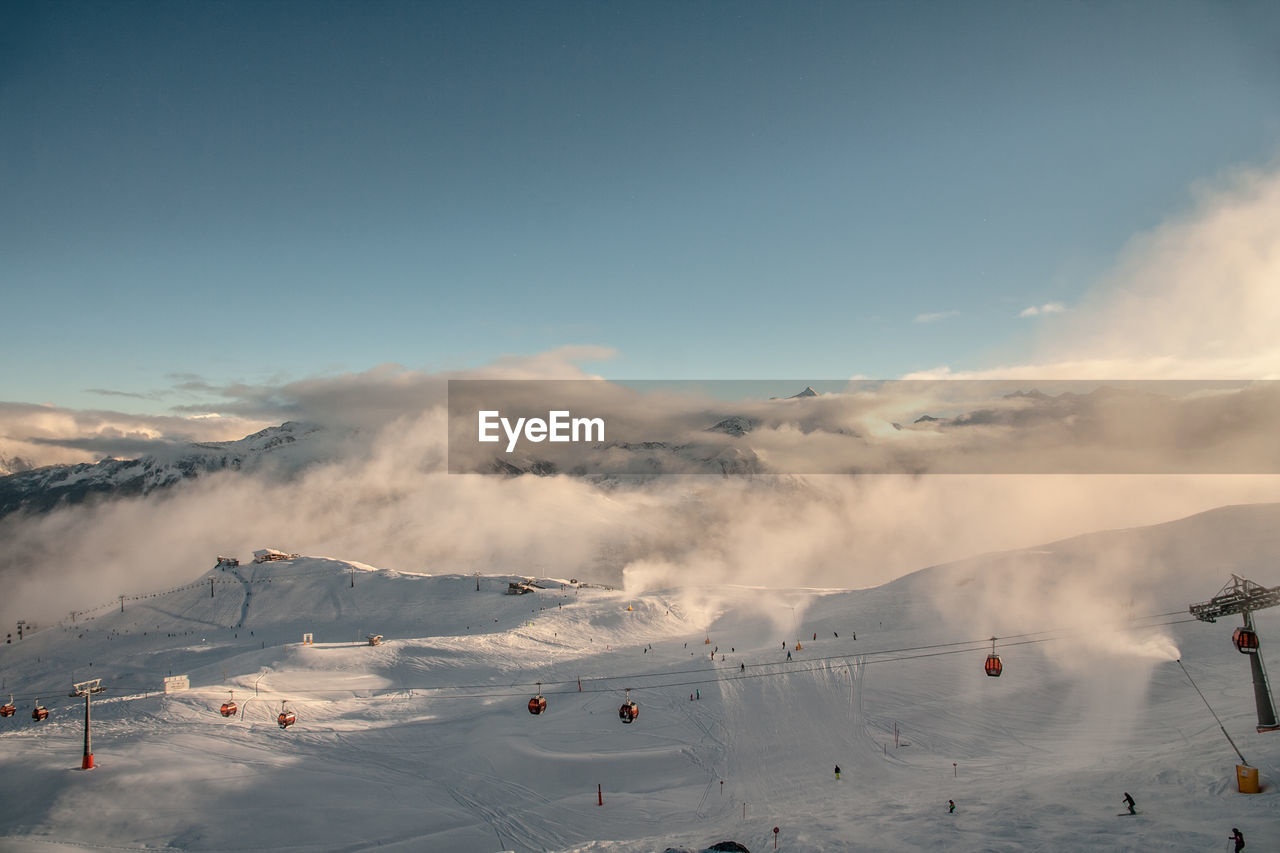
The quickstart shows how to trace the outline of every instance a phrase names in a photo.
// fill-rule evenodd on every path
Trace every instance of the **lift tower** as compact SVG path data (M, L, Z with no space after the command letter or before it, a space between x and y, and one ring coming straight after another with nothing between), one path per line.
M85 714L84 749L81 769L87 770L94 767L90 728L90 699L93 694L102 692L105 688L101 684L101 678L74 684L73 689L69 696L73 698L83 696L85 700Z
M1190 605L1189 612L1199 620L1212 623L1219 617L1239 613L1243 615L1244 626L1234 632L1233 639L1238 650L1250 656L1257 713L1257 732L1280 731L1270 691L1269 684L1260 649L1260 643L1253 624L1252 611L1280 605L1280 586L1267 588L1232 573L1232 580L1208 602Z

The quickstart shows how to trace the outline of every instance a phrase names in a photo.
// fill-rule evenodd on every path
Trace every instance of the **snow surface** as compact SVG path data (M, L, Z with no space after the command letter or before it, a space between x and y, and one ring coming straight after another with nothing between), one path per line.
M1000 679L983 675L983 625L961 635L938 618L923 589L982 567L930 569L871 590L684 589L635 594L547 579L529 596L504 595L510 577L434 576L387 572L340 559L307 558L213 570L186 587L141 598L0 648L0 674L18 701L18 716L0 720L0 850L382 851L557 851L627 853L703 848L731 838L752 850L782 850L1224 850L1231 827L1241 827L1252 851L1280 850L1280 734L1256 734L1247 662L1229 643L1231 625L1192 622L1134 632L1168 640L1133 647L1176 649L1247 758L1261 770L1265 793L1251 797L1235 792L1235 754L1172 658L1130 650L1064 662L1057 642L1008 646ZM93 704L95 770L80 771L84 704L66 696L73 682L97 677L110 689ZM1265 653L1280 632L1277 612L1256 615ZM623 725L616 714L627 687L641 708L635 724ZM162 677L189 673L191 690L163 696ZM532 717L525 708L540 680L548 712ZM1142 815L1118 818L1124 791L1134 794ZM274 724L283 699L298 718L287 731ZM232 691L242 713L226 720L216 710ZM44 724L29 719L36 695L52 712ZM968 640L979 642L939 650L919 647ZM366 645L369 632L386 636L383 646Z

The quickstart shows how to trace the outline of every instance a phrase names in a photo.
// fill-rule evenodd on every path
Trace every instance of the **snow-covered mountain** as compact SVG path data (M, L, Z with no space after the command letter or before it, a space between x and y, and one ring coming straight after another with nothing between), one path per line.
M1231 643L1231 626L1187 620L1185 598L1157 584L1144 608L1083 637L1068 630L1077 611L1037 614L1011 607L997 626L969 608L985 577L1056 554L1026 585L1069 587L1076 576L1117 552L1160 556L1206 598L1235 570L1274 586L1277 506L1230 507L1167 525L1107 533L928 569L871 590L692 587L631 593L543 577L524 595L505 594L522 576L517 566L496 567L493 575L415 575L320 556L198 570L176 589L142 591L0 647L0 666L19 713L0 720L0 850L389 851L620 853L725 849L811 853L837 851L1216 850L1238 826L1253 850L1280 850L1280 734L1257 734L1248 664ZM1265 786L1259 795L1236 792L1237 756L1174 658L1180 658ZM95 769L81 772L84 700L66 697L72 683L94 678L108 689L93 699ZM1280 635L1280 607L1254 614L1264 646ZM1001 678L983 674L991 631L1000 633ZM191 688L164 694L163 678L187 674ZM1118 817L1124 791L1135 796L1139 815ZM548 700L545 713L530 715L527 701L538 693ZM630 725L617 712L630 699L641 711ZM296 714L293 726L279 728L281 709ZM31 720L37 696L50 717Z
M202 475L223 471L253 471L271 463L287 471L309 462L308 454L297 452L301 444L307 443L323 430L317 425L287 422L236 441L193 443L171 447L137 459L126 460L108 459L93 464L57 465L26 470L0 477L0 517L18 511L43 512L60 506L80 503L90 499L144 495Z

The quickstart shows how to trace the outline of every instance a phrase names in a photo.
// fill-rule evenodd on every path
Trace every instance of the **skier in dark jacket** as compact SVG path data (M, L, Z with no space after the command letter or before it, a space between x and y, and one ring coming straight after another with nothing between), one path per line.
M1127 806L1130 814L1136 814L1135 806L1136 804L1134 800L1128 792L1125 791L1123 801Z
M834 772L837 782L840 778L841 769L838 764L834 768Z
M1245 842L1242 832L1237 828L1233 828L1232 834L1229 838L1235 842L1235 853L1238 853L1245 848Z
M949 808L949 813L954 813L955 809L955 805L954 800L948 800Z

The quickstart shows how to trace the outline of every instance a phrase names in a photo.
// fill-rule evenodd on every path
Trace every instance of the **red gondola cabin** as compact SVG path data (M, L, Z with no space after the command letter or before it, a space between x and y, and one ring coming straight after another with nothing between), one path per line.
M228 717L236 715L238 711L238 707L236 703L232 702L226 702L221 705L220 710L221 716Z
M1000 677L1002 670L1002 664L1000 658L996 653L996 644L997 638L993 636L991 639L992 647L991 653L987 656L984 668L988 677Z
M622 722L629 724L633 722L638 715L638 705L633 701L628 701L621 705L619 712L619 716Z
M14 704L12 695L11 695L8 702L1 706L0 707L0 717L13 717L16 713L16 705Z
M31 715L33 720L38 722L43 721L49 716L48 710L42 705L38 704L38 699L37 704L33 710Z
M547 707L547 700L540 694L531 698L528 703L528 709L531 714L538 715L544 712Z
M1242 653L1247 654L1257 654L1259 649L1259 639L1255 631L1243 627L1236 628L1233 634L1233 641L1238 650Z

